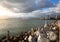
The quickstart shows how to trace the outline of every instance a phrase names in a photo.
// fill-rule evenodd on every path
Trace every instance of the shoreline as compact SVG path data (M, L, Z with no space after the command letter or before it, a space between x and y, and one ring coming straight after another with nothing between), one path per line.
M20 36L25 35L25 33L29 34L30 35L30 32L32 33L35 32L38 28L35 29L35 28L31 28L31 30L26 32L22 32L20 34L16 36L12 36L10 35L10 31L7 31L7 35L4 36L4 37L1 38L0 40L2 39L2 40L4 40L2 39L3 38L5 37L6 38L7 37L7 40L12 38L11 37L13 38L13 37L15 38L15 37L20 37L21 38ZM55 30L52 30L52 27L51 30L49 30L50 29L50 26L49 29L47 27L45 31L47 30L47 31L51 31L51 30L55 32ZM57 25L58 24L57 21L51 24L48 25L55 25L56 24ZM42 27L39 27L39 28L42 28ZM58 30L57 30L57 33L58 33ZM60 24L60 23L59 23ZM56 27L56 26L55 26ZM57 28L58 29L58 28ZM59 31L60 32L60 31ZM60 37L60 36L59 36ZM18 39L18 38L17 38ZM60 39L59 40L60 40Z

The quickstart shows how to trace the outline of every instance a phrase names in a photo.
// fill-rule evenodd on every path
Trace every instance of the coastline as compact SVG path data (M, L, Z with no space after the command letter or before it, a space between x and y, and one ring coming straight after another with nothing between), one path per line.
M25 35L25 33L30 34L31 31L34 34L33 32L36 31L37 29L30 28L33 30L27 31L27 32L21 32L19 35L16 36L11 36L9 31L7 31L7 36L4 36L3 38L5 37L6 38L7 37L7 40L10 39L12 37L12 38L14 37L15 38L15 37L20 37L22 35L24 36ZM60 22L60 20L57 21L51 24L48 25L55 25L56 24L60 28L60 26L58 24L60 24L59 22ZM52 31L47 28L45 30ZM60 36L59 36L59 40L60 40ZM42 27L39 27L39 28L42 28ZM60 35L60 33L59 34ZM58 21L59 21L59 22ZM56 26L55 26L56 27ZM50 27L49 28L50 28ZM52 29L52 28L51 28ZM59 29L60 30L60 29ZM55 31L55 30L54 30ZM60 32L60 31L59 32ZM17 38L18 39L18 38Z

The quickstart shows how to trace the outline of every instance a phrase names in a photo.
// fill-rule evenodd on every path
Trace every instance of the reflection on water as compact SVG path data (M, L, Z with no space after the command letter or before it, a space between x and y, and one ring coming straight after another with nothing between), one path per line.
M6 25L7 25L7 21L5 20L0 20L0 30L5 29Z
M8 29L6 28L8 23L7 20L0 20L0 34L4 34L6 32L2 32L5 30L3 29Z
M18 33L22 31L26 31L30 29L32 27L37 27L44 24L44 20L26 20L14 19L8 19L4 20L0 20L0 36L2 34L6 34L7 30L9 30L12 35ZM47 20L51 22L53 20Z

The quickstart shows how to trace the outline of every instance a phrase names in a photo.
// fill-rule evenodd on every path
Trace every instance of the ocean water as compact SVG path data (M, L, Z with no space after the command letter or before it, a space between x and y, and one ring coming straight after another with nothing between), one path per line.
M45 23L45 21L50 22L54 22L56 20L36 20L30 19L32 20L27 20L15 19L5 19L7 20L3 19L5 20L0 20L0 36L3 35L7 35L7 31L9 30L10 31L10 35L18 35L20 32L30 30L32 28L36 28L40 26L40 25L44 25Z

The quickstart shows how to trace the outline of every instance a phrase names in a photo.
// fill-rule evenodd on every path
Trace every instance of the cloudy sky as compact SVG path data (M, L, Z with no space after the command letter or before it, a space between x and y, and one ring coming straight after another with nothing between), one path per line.
M40 18L41 16L50 15L60 14L60 0L0 0L0 19L11 18L21 18L19 17L24 18Z

